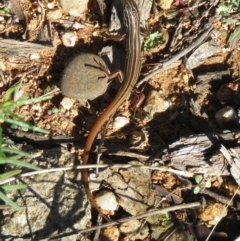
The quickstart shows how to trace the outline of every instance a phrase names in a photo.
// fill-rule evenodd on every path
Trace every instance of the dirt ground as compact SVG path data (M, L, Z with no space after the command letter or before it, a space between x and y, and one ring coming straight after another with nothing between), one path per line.
M148 79L122 104L109 124L104 136L103 159L119 164L125 164L136 158L145 166L153 166L157 163L169 167L173 162L163 160L166 150L170 150L168 154L173 156L170 146L185 137L187 142L175 147L180 153L185 144L189 141L188 137L211 134L218 135L227 130L235 134L239 128L239 116L240 90L239 86L240 64L239 35L238 30L240 6L234 1L184 1L180 0L170 1L158 1L145 13L148 25L142 41L145 43L150 33L158 31L163 34L163 42L156 48L142 49L142 67L140 81L184 49L193 43L208 27L210 22L214 30L197 46L174 62L176 66L167 68ZM110 81L102 81L102 69L98 79L94 78L93 86L83 90L79 86L90 86L90 80L93 79L92 73L76 65L67 76L67 79L77 79L68 97L61 92L61 82L66 70L74 57L84 52L112 58L110 62L105 61L110 72L117 69L124 70L125 52L125 40L115 41L105 38L104 26L110 24L110 15L111 1L107 1L105 8L99 10L102 1L89 1L85 10L80 14L75 16L63 9L60 1L36 1L21 0L17 1L1 1L0 14L0 96L2 100L7 90L16 83L21 82L23 86L13 94L16 100L27 94L29 99L47 94L51 96L51 100L31 105L24 105L15 109L14 113L37 126L50 131L51 137L23 131L20 126L13 129L5 125L5 135L13 140L17 145L21 144L23 148L30 144L34 149L45 149L63 146L78 159L74 164L79 165L87 136L97 118L109 104L116 94L121 84L117 79ZM160 198L165 200L161 208L168 207L177 204L173 199L181 198L181 204L199 200L203 195L207 206L196 208L194 212L190 209L177 210L161 222L172 228L169 219L185 227L188 240L206 240L210 230L214 231L210 240L235 240L239 235L239 205L227 205L218 195L231 199L235 192L234 203L239 203L238 185L235 178L229 170L229 175L203 173L196 168L191 177L182 176L163 170L150 170L151 182ZM139 224L128 224L121 228L117 227L107 228L101 233L100 240L163 240L152 231L144 235L128 236L124 230ZM200 174L203 179L201 188L207 188L215 194L211 196L200 192L193 195L193 187L197 186L195 174ZM112 215L112 219L117 220L130 213L122 207ZM208 162L218 150L198 159ZM90 163L96 163L95 144L90 159ZM87 98L95 89L99 92L94 99ZM169 233L164 240L173 240L178 238ZM140 105L138 101L141 92L146 97ZM192 58L193 59L200 62L189 69ZM32 50L28 43L36 43L36 50ZM108 181L107 189L111 189L115 185ZM145 1L137 1L138 6L143 6ZM149 226L154 226L152 221L146 219ZM211 44L208 49L202 46L206 43ZM238 147L238 140L230 148ZM77 99L71 98L75 94L81 96ZM96 221L96 213L94 213L92 223ZM122 171L122 177L130 178ZM225 207L226 210L221 217L220 213ZM16 42L1 42L10 39ZM179 240L187 240L185 235ZM219 141L218 148L224 143ZM142 221L141 230L145 230ZM198 152L202 146L197 146Z

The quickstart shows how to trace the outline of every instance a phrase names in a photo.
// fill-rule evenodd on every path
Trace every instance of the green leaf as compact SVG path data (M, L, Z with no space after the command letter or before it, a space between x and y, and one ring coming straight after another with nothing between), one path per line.
M1 181L9 178L13 176L15 176L21 173L23 171L21 170L17 169L19 170L14 170L8 171L2 174L0 174L0 179Z
M15 209L15 210L19 211L23 208L20 207L14 202L10 199L1 191L0 192L0 199L1 199L8 205L9 205Z
M23 189L27 188L27 185L25 184L16 184L12 185L4 185L0 187L5 191L10 191Z
M18 126L14 124L13 124L9 126L11 127L9 128L14 129L18 129Z
M26 132L30 130L26 127L23 127L22 130Z
M59 112L58 108L54 107L54 109L53 107L51 111L54 115L55 114Z
M150 34L149 38L145 41L144 45L143 49L144 47L144 50L150 50L150 49L155 47L159 45L159 44L163 44L164 42L164 40L162 34L157 31L157 32Z
M194 176L195 182L198 184L202 181L203 177L202 175L198 174Z
M60 110L61 113L65 113L67 110L66 109L62 107Z
M23 161L19 161L18 159L9 158L5 157L6 158L0 157L0 164L11 164L24 167L35 170L40 170L42 169L34 165Z
M228 7L225 3L221 3L223 4L220 4L216 10L217 14L224 13L228 12L229 10L229 5Z
M197 186L193 189L193 192L194 194L198 194L200 192L200 188L201 187Z

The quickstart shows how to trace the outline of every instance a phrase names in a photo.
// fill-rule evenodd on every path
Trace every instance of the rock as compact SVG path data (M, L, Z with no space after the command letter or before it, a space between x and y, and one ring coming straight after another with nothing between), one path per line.
M199 213L200 219L208 225L212 225L210 226L217 224L221 219L227 215L227 210L223 204L217 203L213 203L215 204L209 205L203 210L199 209Z
M54 10L49 10L47 11L47 15L46 15L48 20L56 20L61 18L62 16L62 10L60 9L52 9Z
M62 39L63 45L67 47L71 47L75 46L77 38L77 37L76 33L71 31L69 31L65 32L62 36Z
M99 240L104 241L119 241L120 233L119 228L115 226L111 226L106 228L102 230L101 229L100 238Z
M90 206L83 187L81 187L79 178L76 178L76 172L65 171L67 172L57 172L34 175L29 177L21 178L21 182L26 183L29 187L20 191L13 191L8 193L8 197L15 201L19 206L23 207L23 210L18 212L11 209L7 209L3 210L3 215L1 219L1 236L6 238L3 240L11 240L13 239L17 241L24 240L39 240L46 239L46 240L55 235L63 235L63 237L57 240L75 241L77 234L73 235L68 235L75 230L86 228L91 217L90 210ZM73 157L66 149L55 148L50 150L44 150L33 163L41 163L41 167L47 168L65 166L73 166Z
M236 125L237 121L238 121L238 117L236 112L234 108L229 106L227 106L223 108L216 113L215 116L216 121L220 128L225 129L226 129L233 126L231 125Z
M113 126L114 131L116 131L120 129L126 125L130 123L130 119L126 117L120 116L118 117L117 117L114 119Z
M61 4L62 8L65 12L69 12L70 15L75 16L73 17L79 16L85 12L88 8L88 4L89 0L61 0Z
M145 222L145 224L144 224L138 220L131 220L129 221L124 223L119 227L121 232L130 238L130 240L144 240L149 234L149 229Z
M169 230L169 229L173 229L174 225L174 220L171 215L172 214L167 213L165 214L160 214L152 215L146 218L146 220L151 226L151 234L152 238L156 240L160 240L165 239L162 237L165 237L166 233L170 233ZM153 211L152 209L151 211Z
M159 92L152 90L147 97L144 105L143 110L147 112L152 116L157 113L163 112L167 110L170 106L170 102L166 100L164 100Z
M127 169L117 168L109 168L99 173L98 178L94 179L90 184L92 190L96 190L98 187L97 183L103 180L105 180L113 189L118 198L119 204L123 209L132 215L137 215L146 212L148 208L154 205L155 199L155 192L150 188L151 184L151 178L149 170L136 167L132 167ZM128 164L137 165L142 164L137 161L132 161Z
M119 205L116 197L113 192L105 190L103 190L98 193L95 198L96 200L97 205L102 209L108 211L113 211L117 210L118 206Z
M66 97L64 97L60 104L61 104L64 109L68 110L73 106L73 102L70 98Z

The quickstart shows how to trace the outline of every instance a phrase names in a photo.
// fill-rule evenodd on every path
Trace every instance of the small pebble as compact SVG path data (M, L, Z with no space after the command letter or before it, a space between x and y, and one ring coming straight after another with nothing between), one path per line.
M72 27L77 30L85 28L83 27L85 26L77 22L74 22L73 26Z
M77 34L76 36L75 32L68 31L66 32L62 35L62 39L63 45L67 47L71 47L75 46L77 38Z
M66 97L65 96L61 102L61 104L63 108L68 110L73 106L73 102L70 98Z
M215 116L216 121L220 128L225 129L230 128L237 123L238 119L237 113L236 112L234 108L229 106L227 106L223 108L216 113Z
M32 54L31 54L29 58L31 59L29 60L36 60L40 59L40 55L38 53L34 53Z
M49 9L53 9L55 5L54 2L48 2L47 5L48 10Z
M113 127L114 131L121 129L121 128L130 123L130 119L126 117L118 116L120 117L116 117L113 123Z
M117 210L118 206L119 205L116 196L112 193L114 192L104 190L98 193L95 198L97 204L102 210L113 211Z
M169 101L165 100L162 98L160 93L156 91L152 90L147 97L144 105L143 110L147 112L152 116L157 113L163 112L167 110L170 107L171 103Z

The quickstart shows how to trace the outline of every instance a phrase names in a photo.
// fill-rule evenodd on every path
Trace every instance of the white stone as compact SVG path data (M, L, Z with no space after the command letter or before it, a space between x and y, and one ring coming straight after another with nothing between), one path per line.
M69 12L70 15L75 16L79 16L83 13L88 9L88 4L89 0L61 0L61 4L62 8L65 12Z
M113 126L114 131L118 130L126 125L130 123L130 119L126 117L118 116L120 117L116 117L114 121Z
M73 26L72 27L77 30L79 29L83 29L84 27L85 26L77 22L74 22Z
M75 32L68 31L66 32L62 35L62 39L63 45L67 47L71 47L75 46L76 40L77 40L77 36L76 36Z
M73 105L73 103L71 99L67 97L64 97L62 101L61 102L62 107L65 109L69 110Z
M112 193L114 192L108 191L102 191L98 193L95 199L97 204L101 209L109 211L115 211L118 207L118 202L116 196Z
M31 59L29 60L35 60L40 59L40 55L38 53L34 53L32 54L31 54L29 58Z

